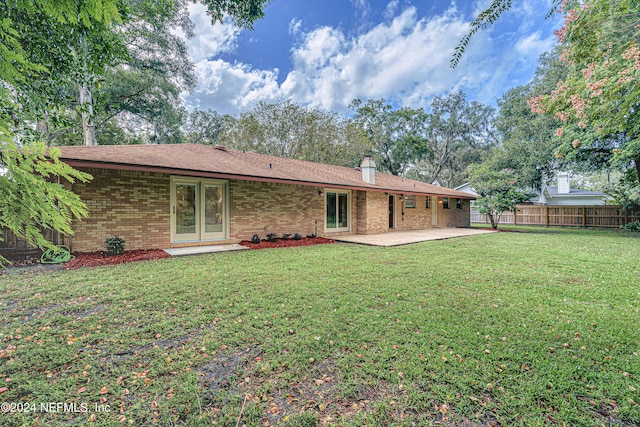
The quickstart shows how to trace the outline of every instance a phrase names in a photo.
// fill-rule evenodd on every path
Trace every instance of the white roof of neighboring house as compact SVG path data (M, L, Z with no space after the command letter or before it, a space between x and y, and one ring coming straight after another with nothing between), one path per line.
M536 191L536 195L529 200L531 202L552 205L556 204L589 205L604 205L609 196L605 193L586 190L582 190L571 188L569 193L558 193L558 186L545 186L542 191ZM468 182L454 188L455 190L465 192L478 197L478 195Z

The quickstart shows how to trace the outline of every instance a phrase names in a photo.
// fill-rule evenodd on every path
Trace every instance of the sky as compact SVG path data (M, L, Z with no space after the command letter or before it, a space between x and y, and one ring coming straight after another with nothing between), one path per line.
M261 101L269 103L291 100L302 105L347 114L352 100L384 99L396 107L428 108L434 96L445 96L452 91L463 90L471 100L495 106L497 101L508 88L528 83L533 76L540 55L552 49L557 41L553 31L560 26L560 15L544 19L551 7L551 0L516 0L512 10L502 16L493 27L474 36L457 68L450 68L450 60L461 37L467 32L471 21L491 1L400 0L272 0L265 10L264 18L256 22L253 30L238 29L230 23L212 25L203 5L190 5L191 17L196 25L195 36L187 41L189 53L194 61L198 83L194 91L184 98L189 109L210 109L223 114L238 114L248 110Z

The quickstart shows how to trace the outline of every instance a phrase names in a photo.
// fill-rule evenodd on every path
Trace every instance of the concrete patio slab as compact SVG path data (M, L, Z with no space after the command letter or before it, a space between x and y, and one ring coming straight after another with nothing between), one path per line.
M237 244L228 244L226 245L221 245L201 246L191 247L175 248L163 249L171 256L181 256L201 254L220 252L237 251L243 250L247 250L250 248Z
M393 231L388 233L365 235L354 235L335 238L333 239L340 242L354 243L367 245L389 247L409 244L432 240L439 240L474 235L492 233L496 231L465 228L431 228L433 229L402 231Z

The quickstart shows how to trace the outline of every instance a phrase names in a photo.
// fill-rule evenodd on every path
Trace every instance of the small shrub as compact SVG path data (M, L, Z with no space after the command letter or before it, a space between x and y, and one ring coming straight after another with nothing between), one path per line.
M291 234L283 234L282 238L283 240L287 240L291 238Z
M640 221L635 221L622 226L620 227L623 229L629 231L636 232L640 232Z
M293 236L293 239L296 240L301 240L302 238L302 237L299 233L295 233Z
M261 239L258 234L254 234L251 239L252 243L257 244L259 244L261 241Z
M312 239L318 237L314 234L310 234L305 237Z
M115 236L114 237L110 237L105 240L104 247L107 251L109 255L122 255L125 250L125 240L119 237Z
M277 233L268 233L266 236L266 240L270 242L275 242L278 237Z

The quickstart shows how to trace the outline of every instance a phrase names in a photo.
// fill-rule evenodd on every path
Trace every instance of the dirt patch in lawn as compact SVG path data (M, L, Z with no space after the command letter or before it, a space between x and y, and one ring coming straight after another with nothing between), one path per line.
M216 393L221 389L235 386L232 382L234 377L242 373L242 369L239 368L257 355L260 351L251 347L247 349L236 353L220 354L213 358L209 361L199 366L196 370L198 374L200 386L204 391L204 404L209 405L215 402Z
M97 252L81 253L75 254L75 258L63 265L63 268L69 270L85 267L96 267L106 265L116 265L129 262L160 259L170 257L169 254L162 250L131 250L124 253L125 254L111 256L102 251Z
M244 241L240 242L240 245L253 249L257 249L278 248L287 247L310 246L320 244L328 244L335 243L335 240L319 237L315 237L311 238L307 237L298 240L294 239L285 239L279 238L272 241L263 240L258 243L254 243L251 241Z

